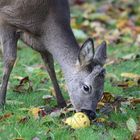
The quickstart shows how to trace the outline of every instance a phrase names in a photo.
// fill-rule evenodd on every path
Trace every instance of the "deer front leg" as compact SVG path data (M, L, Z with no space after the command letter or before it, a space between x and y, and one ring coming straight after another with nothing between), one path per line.
M10 75L11 72L16 59L16 52L17 40L18 38L15 30L12 28L8 26L1 26L0 28L0 32L1 42L3 49L3 56L4 64L3 75L1 87L0 92L0 109L2 109L3 111L4 107L6 98L6 95L7 87Z
M63 97L59 86L57 80L54 68L54 63L53 56L48 52L46 53L45 51L45 54L41 54L42 57L45 64L47 70L51 79L53 85L56 95L57 103L60 108L61 106L61 108L66 106L66 103Z

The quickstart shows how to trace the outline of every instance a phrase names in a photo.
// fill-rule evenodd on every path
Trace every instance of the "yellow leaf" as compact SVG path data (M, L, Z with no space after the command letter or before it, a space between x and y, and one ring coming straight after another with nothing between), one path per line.
M99 103L98 101L97 108L98 109L100 109L105 106L105 103L104 103L100 101Z
M115 99L115 97L113 96L114 95L108 92L104 92L100 102L105 103L110 103L114 101Z
M136 28L135 26L135 31L138 33L140 33L140 27L138 25Z
M30 112L34 117L36 120L39 116L39 113L41 109L39 108L32 108L29 110L29 114Z
M140 79L140 75L131 73L122 73L121 76L125 78L138 79Z
M120 19L122 20L119 20L117 24L117 28L121 29L127 26L128 22L128 20L124 19Z
M131 87L139 85L136 83L138 82L133 81L128 81L127 84L128 82L128 87Z
M105 118L98 118L94 121L98 123L102 123L106 122L106 119Z

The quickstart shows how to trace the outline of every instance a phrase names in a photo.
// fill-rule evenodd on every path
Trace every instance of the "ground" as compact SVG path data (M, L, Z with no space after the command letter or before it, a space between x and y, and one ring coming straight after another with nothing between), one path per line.
M98 140L102 139L107 140L130 140L133 135L128 125L128 121L131 117L139 126L140 112L140 104L132 104L129 102L122 104L122 102L118 105L120 105L117 109L113 109L107 114L108 108L104 115L101 111L97 111L97 118L101 118L97 122L93 122L89 128L74 130L64 124L62 120L67 117L64 113L55 117L48 115L49 113L43 117L40 114L37 119L35 115L31 115L31 109L36 107L37 108L44 106L49 110L57 106L54 96L47 105L42 98L45 95L54 95L51 82L45 69L44 68L40 55L29 48L19 41L18 46L18 57L10 78L7 95L7 104L4 112L0 114L0 140L29 140L35 138L35 137L41 140L71 140ZM139 43L140 41L139 36L140 32L139 25L140 25L138 11L140 10L137 4L131 3L128 1L120 0L118 3L113 3L114 9L111 9L107 4L97 3L97 7L91 3L78 6L72 8L72 26L78 41L81 44L86 37L89 36L94 38L96 47L102 40L106 40L108 43L108 58L106 66L105 65L107 71L105 83L105 92L109 92L109 94L113 99L117 97L130 99L136 98L140 98L140 88L139 84L140 66L140 50ZM67 101L69 100L62 73L58 64L56 62L55 66L58 79L64 96ZM122 73L126 73L137 74L135 78L131 77L121 77ZM23 88L19 87L19 83L21 79L28 76L29 78L22 80L25 82ZM2 65L3 67L2 59L0 59L0 79L2 79ZM82 10L84 14L79 17L80 10ZM119 5L120 1L124 4ZM118 18L115 14L119 14Z

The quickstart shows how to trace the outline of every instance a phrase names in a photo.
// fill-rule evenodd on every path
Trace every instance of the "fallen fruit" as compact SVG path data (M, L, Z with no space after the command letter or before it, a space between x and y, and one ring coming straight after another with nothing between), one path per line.
M75 113L74 116L70 117L66 119L65 124L69 125L70 126L74 129L81 128L85 128L90 126L90 121L88 117L86 117L88 116L81 112L77 112L79 113Z

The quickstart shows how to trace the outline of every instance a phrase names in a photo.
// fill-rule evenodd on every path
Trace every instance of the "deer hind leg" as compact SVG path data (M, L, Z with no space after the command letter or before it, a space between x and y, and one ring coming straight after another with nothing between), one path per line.
M2 26L0 26L0 32L1 44L3 48L3 56L4 64L3 75L1 87L0 92L0 109L2 109L3 111L4 107L6 98L7 87L10 75L11 72L14 65L16 59L17 45L17 41L19 36L17 35L16 30L12 27L4 25Z
M57 103L60 108L61 106L61 108L66 106L66 104L61 92L59 85L57 81L57 80L54 68L54 63L53 56L47 51L45 50L44 52L45 47L42 46L44 45L39 42L34 38L27 34L22 34L21 37L21 41L22 39L24 43L25 41L25 43L30 46L37 51L39 51L45 64L45 66L47 70L53 85L56 95Z

